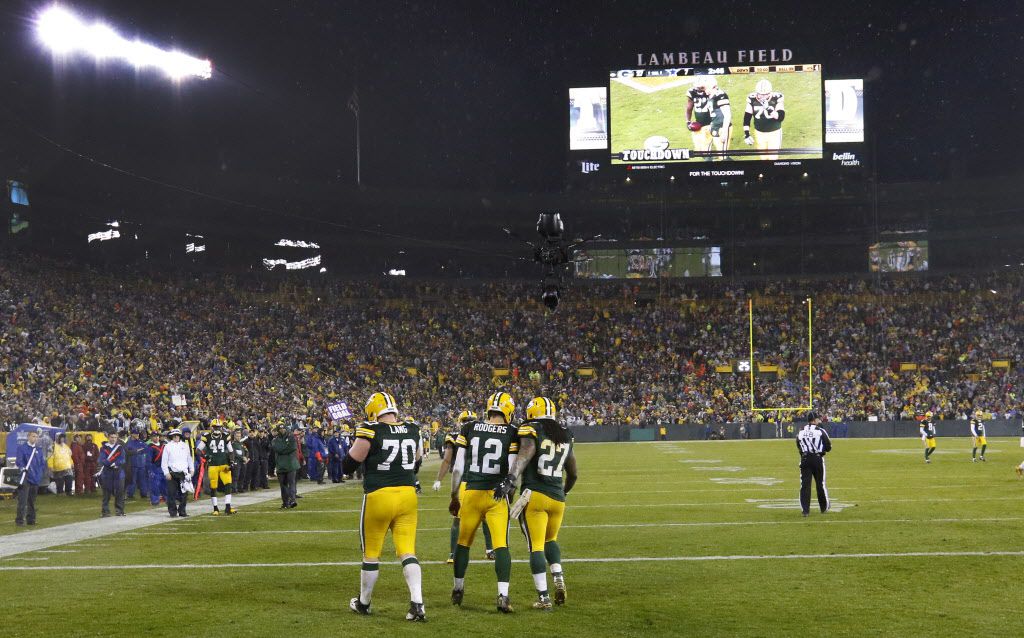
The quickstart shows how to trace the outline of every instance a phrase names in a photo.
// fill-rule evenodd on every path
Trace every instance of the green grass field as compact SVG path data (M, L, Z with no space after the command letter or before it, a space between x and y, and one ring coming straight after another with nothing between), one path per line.
M37 552L0 559L3 636L64 635L228 636L333 634L384 635L673 636L920 636L1013 635L1018 627L1024 565L1024 486L1012 469L1024 456L1017 439L992 439L987 463L970 463L969 439L944 438L931 465L924 465L918 439L837 440L826 469L835 511L802 519L796 504L798 458L792 440L589 444L576 447L582 479L571 497L560 539L569 590L568 604L547 614L529 609L534 596L523 536L512 530L514 616L503 616L494 611L495 579L478 534L463 609L450 607L447 496L428 491L421 497L418 543L429 623L423 627L403 621L408 595L398 565L382 565L371 618L354 616L345 605L358 590L360 489L354 483L306 495L299 509L281 512L276 502L244 508L234 518L200 516L58 548L67 553ZM66 502L40 497L41 521L49 521ZM0 503L0 516L13 528L13 502ZM436 470L436 461L423 470L429 478Z
M611 154L614 159L625 149L642 149L647 138L656 134L667 137L672 148L693 148L692 137L686 126L686 93L690 85L675 86L651 93L645 93L613 79L610 83ZM785 94L786 118L783 124L783 148L822 147L822 114L821 79L819 73L784 73L782 74L730 75L717 76L718 85L729 95L732 107L733 119L730 149L744 149L742 122L746 96L753 90L757 80L767 76L775 90ZM631 78L632 82L649 86L656 86L676 81L681 78L650 77L646 78ZM782 159L821 158L821 153L811 155L786 155ZM694 158L689 162L702 162L703 158ZM611 163L622 164L620 160L613 159Z

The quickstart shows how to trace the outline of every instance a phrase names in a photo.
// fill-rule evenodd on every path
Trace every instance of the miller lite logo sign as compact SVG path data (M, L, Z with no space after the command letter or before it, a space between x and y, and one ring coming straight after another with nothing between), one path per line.
M588 174L593 173L598 171L600 167L600 163L585 161L580 161L581 172L584 174Z

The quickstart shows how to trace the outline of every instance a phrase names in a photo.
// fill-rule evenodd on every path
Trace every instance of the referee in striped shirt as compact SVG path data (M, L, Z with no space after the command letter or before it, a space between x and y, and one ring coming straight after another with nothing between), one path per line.
M821 420L819 415L812 411L807 414L807 424L799 432L796 439L797 447L801 454L800 469L801 474L800 501L803 516L808 517L810 508L811 478L815 482L820 512L825 513L829 508L829 501L827 489L825 483L826 474L824 457L832 448L830 439L827 433L818 426Z

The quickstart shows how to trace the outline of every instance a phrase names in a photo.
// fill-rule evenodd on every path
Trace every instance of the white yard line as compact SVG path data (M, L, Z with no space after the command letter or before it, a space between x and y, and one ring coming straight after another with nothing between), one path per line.
M644 528L765 526L820 524L835 525L910 524L967 523L995 523L1024 521L1024 517L956 518L925 519L845 519L834 516L810 521L799 520L773 521L758 520L750 521L674 522L648 523L562 525L560 529ZM214 530L200 532L204 537L212 535L241 535L264 534L277 535L308 534L339 534L358 533L358 529L339 528L330 530L314 529L227 531L218 531ZM196 535L196 531L144 531L127 533L123 535L134 537ZM438 532L451 530L449 526L432 528L418 528L417 532Z
M703 555L650 557L563 558L562 563L622 563L645 562L699 562L732 561L850 559L930 558L951 557L1024 557L1024 551L996 551L962 551L867 553L805 554L769 555ZM335 562L230 563L205 564L199 563L164 564L77 565L73 566L16 566L0 565L0 571L74 571L186 569L247 569L321 567L356 567L362 565L361 561L339 561ZM447 561L419 561L425 565L445 565ZM529 563L527 559L516 559L514 563ZM398 566L393 562L384 562L385 565Z

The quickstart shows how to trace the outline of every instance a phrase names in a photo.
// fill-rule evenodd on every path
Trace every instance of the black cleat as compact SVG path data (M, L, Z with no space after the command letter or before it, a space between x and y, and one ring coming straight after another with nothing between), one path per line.
M355 597L350 600L349 608L354 612L361 615L371 615L371 609L369 604L364 605L360 601L359 597Z
M566 600L566 587L564 577L560 572L559 574L553 575L554 593L554 603L557 605L564 605Z
M544 611L551 611L553 608L553 604L551 598L547 595L540 595L537 601L532 605L533 609Z
M496 606L498 611L506 614L514 612L513 608L511 604L509 596L498 594Z
M427 622L425 614L424 605L421 603L417 603L411 602L409 610L406 615L406 620L413 622Z
M451 600L453 605L460 606L462 605L464 594L464 589L453 589L451 595Z

